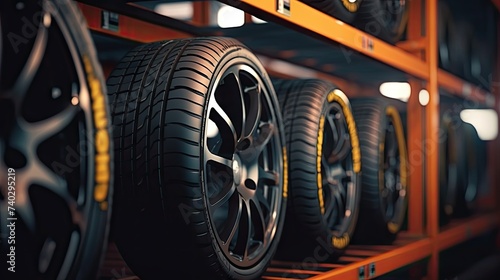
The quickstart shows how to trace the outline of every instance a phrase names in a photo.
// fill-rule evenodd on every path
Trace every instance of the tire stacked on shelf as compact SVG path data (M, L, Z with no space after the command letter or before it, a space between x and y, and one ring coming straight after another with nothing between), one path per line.
M476 16L470 19L471 24L474 28L471 45L471 77L470 81L479 86L487 90L490 90L491 83L495 69L497 58L497 19L498 15L497 10L492 1L480 1L477 3L471 2L473 12L469 13Z
M42 1L2 1L0 5L0 24L2 31L0 69L0 221L1 279L96 279L102 253L106 246L110 211L113 161L110 137L108 110L103 79L90 36L82 16L74 3L63 0L55 1L46 0Z
M472 214L476 207L476 199L485 185L487 180L486 167L487 158L485 142L480 139L476 130L473 125L464 122L455 114L444 114L441 126L440 149L439 159L440 169L441 224L447 223L451 218L462 217Z
M353 242L367 244L389 244L395 239L405 220L408 194L407 190L408 178L408 158L406 146L404 127L397 109L384 100L377 98L361 98L352 100L353 113L358 129L363 166L361 180L362 186L359 217Z
M468 123L462 122L461 121L459 130L460 134L459 137L463 139L464 143L464 150L461 161L465 163L465 168L466 172L464 176L465 180L463 184L459 184L459 188L457 191L457 197L456 208L454 212L454 217L462 217L472 213L475 207L475 202L478 195L481 182L481 177L482 173L480 160L485 160L482 154L480 145L481 140L479 138L474 126Z
M409 5L408 1L402 0L363 0L360 5L356 15L354 25L358 28L387 42L393 44L402 38L406 29L408 19Z
M383 40L389 43L394 44L403 37L406 27L408 19L408 1L402 0L311 0L303 0L304 3L308 4L317 9L349 24L352 24L358 28Z
M127 54L112 73L108 81L113 123L116 154L116 190L113 220L114 239L123 257L132 270L142 279L157 279L159 275L179 275L192 279L222 278L253 279L262 275L273 256L280 237L284 220L287 192L287 161L281 116L273 87L268 76L258 60L247 48L237 41L229 38L197 38L151 43L138 47Z
M440 219L440 224L443 225L449 222L452 217L461 217L471 213L477 196L481 179L480 159L478 151L480 142L473 126L463 122L457 114L453 113L444 113L441 122L439 150Z
M303 2L310 5L315 8L332 16L340 20L350 24L354 21L358 10L361 4L364 0L353 0L355 1L349 0L303 0Z
M303 260L307 258L314 258L315 263L337 258L349 244L353 234L357 219L360 190L360 178L361 164L358 135L348 99L336 86L327 82L312 79L304 80L279 80L274 83L278 95L284 118L287 149L289 153L289 165L290 183L286 222L278 252L277 258L291 260Z
M494 69L494 63L496 55L496 20L495 9L490 1L449 1L443 0L438 2L438 39L439 67L461 78L487 89L489 89Z

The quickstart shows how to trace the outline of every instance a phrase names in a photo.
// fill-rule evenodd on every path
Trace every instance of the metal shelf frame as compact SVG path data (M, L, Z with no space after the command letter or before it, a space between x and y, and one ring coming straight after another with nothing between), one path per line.
M406 73L412 90L407 106L409 131L407 136L410 159L410 198L408 212L408 230L402 234L403 242L381 250L375 246L349 247L351 252L365 252L364 257L353 257L345 264L319 264L319 270L300 269L298 264L273 262L264 279L287 279L278 275L291 274L310 275L312 279L359 279L362 270L364 279L371 279L423 259L427 260L427 279L439 279L439 252L496 228L500 223L498 206L500 202L500 192L496 191L500 184L500 176L494 166L500 166L500 157L491 156L488 165L491 177L489 196L481 198L491 208L489 212L478 214L470 218L454 221L445 228L439 228L438 133L439 129L440 89L444 89L452 95L475 102L481 106L495 109L500 116L500 80L499 76L500 62L498 62L491 89L487 91L438 68L437 0L410 0L410 15L407 32L407 40L396 45L391 45L321 12L297 0L290 0L290 14L286 15L277 11L277 1L267 0L223 0L223 2L243 10L249 15L254 15L265 20L274 22L304 34L319 38L334 45L339 45ZM208 12L206 2L194 2L195 16L191 22L185 22L162 16L133 4L126 4L121 1L95 1L83 0L78 4L86 19L90 30L138 42L144 42L219 34L203 27L207 24ZM346 92L363 90L320 69L299 65L314 73L318 78L327 79L349 88ZM120 14L120 27L117 31L102 28L101 15L103 11L111 11ZM420 104L418 96L421 89L426 89L431 97L426 107ZM489 154L500 155L500 139L489 142ZM279 73L270 67L272 61L277 59L263 57L263 63L272 74L286 76L290 73ZM500 0L491 1L500 9ZM373 265L376 271L370 274Z

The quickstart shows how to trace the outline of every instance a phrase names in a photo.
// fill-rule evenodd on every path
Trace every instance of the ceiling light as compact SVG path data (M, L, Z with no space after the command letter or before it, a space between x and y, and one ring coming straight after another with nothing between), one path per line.
M423 106L427 106L430 100L430 96L428 91L426 89L422 89L419 93L419 103Z
M174 3L164 3L156 5L154 9L156 13L173 18L183 20L188 20L192 19L193 15L193 7L192 2L178 2Z
M463 121L469 123L474 126L477 132L480 139L486 141L493 140L497 137L498 133L498 115L494 110L490 109L467 109L461 111L460 116Z
M256 24L262 24L267 23L267 22L257 17L253 16L250 18L252 18L252 22Z
M222 6L219 10L217 14L217 23L219 27L224 28L228 28L239 27L243 25L245 21L244 15L243 11L233 7L229 6Z
M381 94L389 98L398 99L404 102L407 102L411 94L411 88L409 83L405 82L385 82L380 85L379 89Z

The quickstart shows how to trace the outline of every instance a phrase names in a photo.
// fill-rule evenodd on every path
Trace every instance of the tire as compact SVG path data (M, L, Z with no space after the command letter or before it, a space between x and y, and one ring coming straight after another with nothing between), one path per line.
M465 163L465 157L462 152L466 149L459 130L461 122L455 114L443 114L441 123L439 149L439 167L440 203L440 224L444 225L456 214L460 195L460 191L466 188L465 183L467 180L467 167Z
M443 1L438 1L438 43L439 63L439 67L445 70L449 71L452 67L451 56L453 55L450 51L449 47L451 44L451 37L454 33L454 27L453 23L452 16L449 6Z
M491 44L487 44L486 41L481 41L477 38L473 38L471 45L471 64L470 62L471 70L471 82L488 91L491 87L491 82L492 76L494 69L495 53L493 48Z
M408 6L407 1L393 0L364 0L361 4L355 20L355 26L364 31L389 43L394 44L401 39L405 31L408 19Z
M275 81L275 87L279 97L285 124L285 132L289 154L289 171L290 177L289 202L285 227L277 258L300 260L305 257L314 256L317 262L337 258L350 243L357 219L360 190L360 173L361 167L358 137L348 98L334 85L323 81L311 79L307 80ZM335 179L332 174L334 166L339 173ZM333 138L336 133L340 143L335 145ZM326 250L326 254L322 251L321 256L317 255L318 248Z
M493 74L495 69L495 63L497 60L496 49L497 51L497 40L496 9L490 1L484 1L480 3L475 2L470 4L473 6L473 11L477 16L472 19L471 22L474 27L474 30L472 38L472 51L471 72L474 83L487 90L491 90L491 82L493 78Z
M142 279L157 279L158 275L179 275L193 279L222 278L252 279L259 277L265 270L276 250L284 220L287 191L286 155L281 117L272 84L259 61L247 48L237 41L229 38L198 38L152 43L141 46L127 53L107 81L113 115L114 137L117 156L117 185L113 227L117 246L128 265Z
M472 80L472 73L471 58L474 59L472 40L472 29L470 25L467 21L459 21L455 19L449 5L443 1L438 1L438 8L439 15L438 20L438 41L439 67L457 76L470 81Z
M0 73L1 77L0 96L0 205L1 279L95 279L106 245L111 205L113 164L112 147L110 140L110 122L102 74L85 21L74 3L62 0L46 1L2 1L0 8L2 35ZM16 226L6 231L7 224Z
M462 122L459 130L461 139L465 141L462 155L463 157L460 161L465 163L465 182L459 185L463 188L458 189L456 207L454 213L454 217L463 217L472 213L475 207L475 202L478 195L480 184L481 165L479 161L481 157L479 138L475 129L471 124Z
M459 21L454 21L454 27L453 31L451 35L450 42L448 46L450 53L450 57L451 67L449 71L462 78L465 80L472 82L473 81L471 59L473 56L473 48L472 44L473 32L472 27L469 22Z
M362 186L359 218L354 238L355 243L374 244L389 244L393 242L405 221L408 196L407 188L408 180L408 159L404 129L399 113L395 107L378 98L361 98L352 100L353 112L358 128L362 158Z
M363 0L356 0L353 2L346 0L303 0L304 3L308 4L313 7L338 19L347 23L352 23L354 20L360 5Z

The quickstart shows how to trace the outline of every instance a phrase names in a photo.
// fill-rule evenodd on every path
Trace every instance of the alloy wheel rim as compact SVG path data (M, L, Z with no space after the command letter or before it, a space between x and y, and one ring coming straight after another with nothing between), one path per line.
M246 64L238 64L224 67L214 82L215 86L209 97L205 133L204 159L203 163L207 193L208 210L218 244L223 254L230 262L239 267L248 267L254 265L265 256L275 236L281 211L282 193L281 173L283 160L277 116L271 101L271 93L255 70Z
M400 217L404 203L405 189L404 191L401 179L401 170L400 151L398 145L397 136L393 122L389 120L385 133L382 169L382 176L381 188L382 208L385 214L385 219L387 222L391 222L398 225L400 224Z
M0 138L0 151L5 155L0 160L0 171L15 166L16 172L16 192L15 211L20 223L18 230L28 234L18 233L19 238L28 239L34 246L38 263L38 273L60 279L67 279L89 227L86 221L89 215L92 194L89 190L93 181L89 174L92 166L94 152L91 139L86 138L92 125L90 99L85 77L85 73L79 54L70 34L58 12L51 2L42 1L41 20L38 24L33 46L23 69L11 88L3 91L0 95L0 103L12 104L12 110L3 112L5 119L13 120L8 133ZM0 194L0 208L7 209L7 188L2 186ZM71 58L60 62L55 65L52 60L54 56ZM0 181L5 182L7 172L2 171ZM6 217L2 217L2 223L5 227ZM81 150L82 144L86 146L86 150Z
M351 226L353 217L355 212L355 175L353 171L352 148L346 120L340 105L336 103L331 103L328 109L325 117L324 138L322 150L323 152L321 160L321 170L323 181L323 195L325 199L325 210L323 216L325 223L329 229L333 231L333 236L341 236L345 234Z

